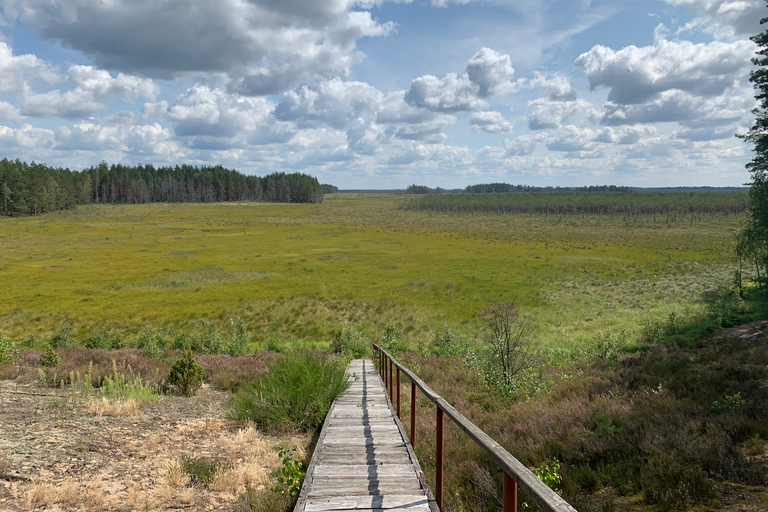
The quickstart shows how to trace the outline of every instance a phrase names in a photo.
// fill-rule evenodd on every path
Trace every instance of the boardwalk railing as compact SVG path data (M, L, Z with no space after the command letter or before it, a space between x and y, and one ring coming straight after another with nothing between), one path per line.
M415 445L416 421L416 391L417 387L436 407L436 470L434 494L438 507L443 508L443 472L444 416L448 416L453 422L463 430L472 441L485 451L503 472L503 512L516 512L518 487L545 512L577 512L562 497L544 483L532 472L489 436L470 421L428 386L411 371L399 362L390 354L374 343L374 350L380 373L399 418L401 418L400 374L404 374L411 381L410 440Z

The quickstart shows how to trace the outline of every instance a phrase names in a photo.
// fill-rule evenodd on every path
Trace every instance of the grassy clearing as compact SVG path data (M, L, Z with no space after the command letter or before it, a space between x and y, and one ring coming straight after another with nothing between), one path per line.
M0 330L19 341L33 334L39 347L67 322L81 344L89 333L103 329L130 338L145 328L193 331L212 325L224 327L239 317L255 342L300 346L309 340L329 344L338 332L354 327L374 337L388 325L399 325L412 345L428 342L436 326L445 325L470 336L476 327L475 310L489 299L512 300L537 319L540 343L566 349L588 343L597 331L612 330L637 335L643 317L651 313L686 315L700 311L699 292L729 278L734 266L732 231L740 222L739 216L704 216L692 224L658 222L643 217L630 221L597 215L558 219L553 216L431 213L397 209L402 199L396 196L338 194L319 205L234 204L192 205L84 206L73 212L58 212L39 217L3 219L0 228L4 257L0 265L0 279L9 284L10 298L0 306Z

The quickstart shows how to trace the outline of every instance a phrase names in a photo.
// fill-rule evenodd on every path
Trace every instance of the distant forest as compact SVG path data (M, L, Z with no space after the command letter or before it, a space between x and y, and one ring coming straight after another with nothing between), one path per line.
M155 167L151 165L128 166L117 164L109 166L106 162L80 171L50 167L44 164L32 163L3 159L0 163L0 210L6 216L12 216L44 213L90 203L135 204L158 202L200 202L204 203L230 201L321 203L324 190L336 189L330 185L321 185L315 177L299 173L276 173L261 177L245 175L235 170L220 166L200 166L184 165L172 167Z
M515 185L504 183L490 183L484 184L469 185L463 189L457 189L449 190L438 187L432 188L422 185L412 185L407 188L405 193L410 194L430 194L453 193L463 193L478 194L495 193L499 194L506 193L561 192L627 192L633 190L631 187L608 185L589 186L579 187L540 187L524 185Z

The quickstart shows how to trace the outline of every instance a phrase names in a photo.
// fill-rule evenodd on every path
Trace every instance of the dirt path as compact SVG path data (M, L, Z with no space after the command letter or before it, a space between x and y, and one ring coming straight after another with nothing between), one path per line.
M193 510L197 511L228 510L246 483L257 489L271 483L270 475L279 463L274 447L282 442L305 446L308 440L267 438L251 427L224 419L223 410L227 395L206 387L193 398L163 396L133 416L100 416L86 412L86 401L61 390L55 391L9 381L0 382L0 511L43 510ZM180 471L179 461L183 454L189 457L206 457L222 461L228 469L221 472L211 484L196 484Z

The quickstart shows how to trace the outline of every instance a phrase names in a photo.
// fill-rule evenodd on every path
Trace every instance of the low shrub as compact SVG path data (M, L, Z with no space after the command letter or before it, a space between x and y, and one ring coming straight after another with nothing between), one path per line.
M238 497L232 508L233 512L288 512L294 509L294 498L287 494L275 493L270 490L265 489L257 490L247 485L245 492Z
M257 376L254 383L244 386L232 399L229 406L228 416L233 419L254 421L257 425L270 432L294 430L309 431L321 425L335 397L348 387L345 372L346 365L338 359L325 357L320 354L307 351L296 351L274 360L268 372Z
M38 364L41 366L50 367L54 368L58 366L60 362L60 358L59 354L55 351L53 346L49 344L46 349L44 353L39 359Z
M237 391L242 387L253 381L254 377L266 372L270 354L259 353L257 358L251 355L243 355L236 357L228 355L198 355L196 359L204 369L206 373L206 379L213 387L226 391Z
M179 393L185 396L193 396L202 384L205 374L204 368L196 361L193 353L189 350L185 350L182 355L172 366L169 373L168 382L177 387Z
M370 357L371 351L371 344L367 336L353 328L342 330L337 332L332 341L330 348L333 353L347 355L357 358Z
M0 331L0 364L9 363L17 363L21 358L21 354L18 343L8 338Z
M71 333L71 327L67 324L63 324L59 329L56 334L52 336L49 342L50 346L54 348L72 347L76 345L76 341Z

